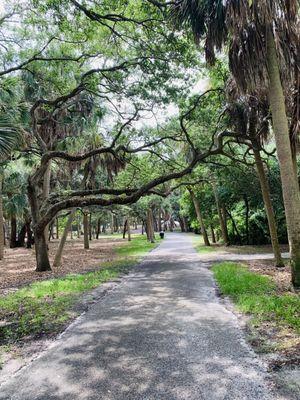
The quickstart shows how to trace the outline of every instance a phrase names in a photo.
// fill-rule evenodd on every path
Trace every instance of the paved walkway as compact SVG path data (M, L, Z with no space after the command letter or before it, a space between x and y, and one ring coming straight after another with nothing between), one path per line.
M235 316L224 307L216 296L212 276L205 263L201 263L201 257L193 250L190 235L169 234L159 248L150 253L143 263L113 291L96 304L70 327L52 348L21 371L7 384L0 388L0 399L45 400L155 400L238 400L273 400L266 386L266 375L258 360L246 344Z

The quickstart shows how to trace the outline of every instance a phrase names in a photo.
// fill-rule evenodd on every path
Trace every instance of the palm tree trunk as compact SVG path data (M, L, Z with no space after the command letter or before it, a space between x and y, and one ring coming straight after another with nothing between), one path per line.
M88 214L89 213L85 212L83 214L83 220L84 238L84 249L89 249L89 223Z
M67 238L68 233L70 229L71 228L75 213L76 213L76 209L72 209L72 210L68 217L65 228L64 229L58 248L56 252L53 264L53 267L59 267L61 264L61 260L63 251Z
M115 214L111 213L111 228L110 226L111 230L111 234L115 233L114 232L114 215Z
M123 239L125 239L127 228L128 220L126 219L124 220L123 229Z
M266 175L264 167L259 150L253 148L253 150L257 172L259 179L265 209L267 217L272 246L275 259L276 267L284 267L284 263L282 259L277 232L277 228L274 211L271 199L270 193L270 189L268 181Z
M202 234L203 236L205 246L210 246L210 242L209 241L208 236L204 223L200 207L199 201L196 197L194 193L190 188L189 190L190 194L194 205L198 221L200 225Z
M99 239L99 236L101 232L101 220L99 217L97 220L97 226L96 235L96 239Z
M285 106L285 100L280 75L278 61L273 34L270 26L267 30L267 63L269 79L269 99L272 116L273 128L275 137L277 153L280 169L283 196L287 225L287 229L290 248L292 273L292 282L295 287L300 287L300 199L299 186L296 178L289 135L288 123Z
M89 239L91 242L92 238L92 213L90 213L89 216Z
M4 221L3 210L3 206L2 187L2 177L0 174L0 260L4 258L4 226L3 219Z
M244 199L245 207L245 220L246 238L246 243L247 245L251 244L249 242L249 203L248 198L246 194L244 194L243 199Z
M131 241L131 232L130 223L130 219L128 216L127 221L127 227L128 241Z
M56 239L59 239L59 220L57 216L56 219Z
M161 218L162 217L161 213L162 215L161 211L161 207L159 207L158 212L158 229L160 233L162 230L162 225Z

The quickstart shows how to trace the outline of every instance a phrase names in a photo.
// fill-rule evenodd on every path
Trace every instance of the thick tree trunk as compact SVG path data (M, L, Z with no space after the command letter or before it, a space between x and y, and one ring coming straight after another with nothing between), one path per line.
M216 184L213 180L212 185L217 209L219 220L222 236L224 243L227 247L229 245L229 241L227 228L226 223L222 214L222 211L219 199L217 189Z
M276 264L279 267L283 267L284 263L281 254L277 232L277 228L274 211L271 199L270 193L270 189L263 163L259 150L253 148L253 150L257 172L259 179L265 209L267 217L270 235L272 246Z
M10 241L10 248L14 248L17 247L17 221L15 216L13 215L11 218L11 224Z
M183 219L184 229L185 232L189 232L189 228L187 220L187 219L184 215Z
M26 224L24 224L21 228L18 234L18 238L16 243L17 247L24 247L25 245L26 229Z
M76 209L72 209L72 210L68 217L65 228L64 229L58 248L56 252L53 264L53 267L59 267L61 264L61 260L63 251L67 238L68 233L72 225L73 220L76 212Z
M40 272L47 271L51 270L51 268L48 255L48 249L47 244L45 238L44 232L39 232L35 231L35 249L37 268L36 266L36 271Z
M206 246L210 246L210 242L209 241L208 236L204 223L200 207L199 201L196 197L193 191L190 189L189 191L194 205L197 217L199 223L201 228L201 232L203 236L204 242L204 243Z
M280 76L277 53L276 52L275 43L271 27L267 28L267 63L269 79L269 99L272 115L272 121L276 144L277 153L280 169L282 187L287 226L291 257L292 277L292 282L294 286L300 288L300 199L299 186L296 178L289 135L288 123L285 106L285 100Z
M221 204L220 208L221 212L221 218L223 222L224 226L224 232L226 239L227 237L227 242L225 244L227 247L230 244L228 231L227 220L227 212L225 204ZM224 241L223 235L223 232L221 229L222 233L222 237Z
M40 218L39 211L38 196L36 191L36 187L29 179L28 186L28 198L30 206L33 226L34 226L34 240L35 244L36 264L37 262L36 271L40 272L45 271L51 270L51 268L48 253L48 247L45 238L45 230L42 231L35 228Z
M152 209L150 208L148 208L147 213L147 237L150 242L153 243L155 242L154 229L153 224L153 220Z
M0 174L0 260L4 258L4 241L5 237L4 230L4 222L3 209L3 205L2 186L2 177Z

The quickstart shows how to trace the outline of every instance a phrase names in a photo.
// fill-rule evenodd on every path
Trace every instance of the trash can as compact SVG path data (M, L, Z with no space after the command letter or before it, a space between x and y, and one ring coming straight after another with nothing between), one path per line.
M159 234L161 239L164 239L164 233L162 230Z

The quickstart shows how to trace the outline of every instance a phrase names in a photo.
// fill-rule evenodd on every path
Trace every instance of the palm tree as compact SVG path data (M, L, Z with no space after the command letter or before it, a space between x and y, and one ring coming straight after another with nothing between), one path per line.
M298 181L295 172L295 164L290 141L288 120L285 99L285 91L296 81L300 70L297 66L299 41L299 7L298 0L254 0L250 1L240 0L185 0L176 2L173 8L173 15L178 25L191 28L196 40L205 39L205 52L207 61L212 64L215 60L215 51L221 50L225 43L229 45L229 63L230 69L240 87L245 93L259 87L267 90L272 116L272 121L280 170L291 257L292 271L292 282L296 288L300 286L300 197Z
M270 127L268 121L268 102L264 99L259 101L258 96L254 93L250 96L240 96L234 82L230 80L230 90L228 90L228 99L227 114L229 118L229 123L233 128L237 136L237 142L239 143L241 139L246 141L253 154L256 168L261 188L262 196L268 222L270 236L276 264L277 267L284 267L279 244L275 215L272 203L269 182L265 171L264 164L261 154L264 140L269 138L270 132Z
M15 148L20 139L21 133L20 129L12 124L9 118L0 115L0 259L3 259L4 255L4 237L3 214L3 199L2 195L3 175L3 165L11 153Z

